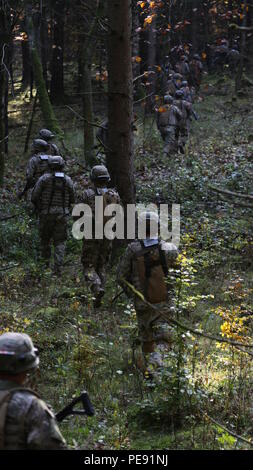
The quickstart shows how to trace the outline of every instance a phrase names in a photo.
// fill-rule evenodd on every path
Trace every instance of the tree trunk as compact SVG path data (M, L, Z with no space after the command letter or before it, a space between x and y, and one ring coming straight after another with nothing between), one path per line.
M26 89L29 86L31 77L31 70L30 53L29 44L27 39L23 39L21 43L22 53L22 89Z
M90 167L96 162L95 157L94 145L95 143L94 128L92 124L93 120L93 103L92 92L91 69L91 64L85 63L82 69L82 103L83 107L84 127L84 152L85 160Z
M62 133L57 120L55 116L53 108L49 98L45 82L44 80L42 67L37 49L33 47L32 52L32 60L34 76L36 87L38 92L39 100L44 120L45 124L51 131L57 133L55 134L61 135Z
M148 32L148 69L150 73L148 81L150 84L148 88L147 86L147 93L148 95L153 94L154 96L156 89L156 75L154 65L155 67L156 61L156 19L154 19L152 24ZM154 97L152 96L147 99L146 104L146 112L148 113L153 113L153 109Z
M64 57L64 35L65 13L66 0L55 0L53 3L53 51L51 67L51 71L52 75L50 89L50 95L53 102L61 103L63 101L64 93L64 69L63 65Z
M134 58L140 56L140 34L138 31L139 26L140 28L139 14L137 9L134 5L132 13L132 26L133 30L132 37L132 55ZM140 63L134 59L133 64L133 78L135 78L140 75Z
M133 139L132 135L133 113L133 84L131 54L131 26L132 22L131 15L131 0L109 0L108 5L109 37L108 52L108 107L109 129L108 142L109 152L107 156L107 162L113 183L118 190L124 205L134 203L135 197L133 159Z
M241 40L240 57L240 61L237 72L235 78L235 92L238 93L238 92L241 88L243 72L245 55L246 53L246 32L244 29L241 33ZM247 25L247 7L248 5L247 0L245 0L244 5L244 15L242 25L244 27L248 26Z
M82 48L82 54L80 63L81 83L82 103L83 107L84 129L83 127L84 135L84 157L86 162L89 166L93 166L96 162L94 144L95 146L95 139L94 128L92 124L93 120L93 106L92 83L91 72L93 53L94 55L95 45L93 37L97 24L97 20L99 5L99 0L97 0L95 4L95 15L90 18L90 27ZM91 10L94 9L94 0L89 0Z
M41 22L40 31L41 53L41 59L43 72L43 76L48 90L48 59L49 55L48 38L48 31L47 14L47 10L45 6L43 6L42 11Z
M6 83L6 79L5 72L1 70L0 75L0 187L3 183L4 174L5 162L5 109L5 97ZM2 44L0 50L2 51Z
M0 11L0 58L1 62L0 71L0 186L3 185L5 162L5 155L8 150L8 110L8 81L10 76L10 48L12 44L12 21L11 10L7 2L1 2Z
M38 50L39 48L40 37L39 32L39 24L40 20L38 14L32 16L32 8L29 2L26 9L28 30L29 45L31 52L31 60L34 78L36 86L43 118L46 126L53 132L59 135L62 135L62 132L55 116L53 108L49 98L45 82L43 75L43 71L41 62Z

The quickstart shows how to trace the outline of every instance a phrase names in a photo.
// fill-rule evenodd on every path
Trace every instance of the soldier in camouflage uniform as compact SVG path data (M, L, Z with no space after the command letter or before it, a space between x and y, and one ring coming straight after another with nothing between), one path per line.
M119 195L115 189L107 188L110 178L107 168L102 165L97 165L92 168L90 177L92 184L86 191L85 189L82 199L82 203L87 204L92 210L93 232L93 237L91 240L83 239L82 263L84 268L84 276L95 298L94 306L99 308L104 292L104 288L106 280L106 270L111 257L112 245L112 241L104 237L101 239L95 239L94 227L95 223L95 198L98 196L106 197L106 205L111 204L120 204L120 199Z
M185 79L188 79L190 74L190 70L187 57L185 56L181 56L180 59L180 61L176 64L175 69L178 73L182 75Z
M165 143L164 154L167 155L177 150L177 145L176 130L182 117L182 113L173 103L173 97L167 94L164 98L164 105L165 103L164 109L162 113L158 113L157 125L163 139Z
M166 93L172 96L175 96L176 91L180 89L182 81L182 77L183 78L181 74L173 72L169 75L169 79L167 83L167 89Z
M40 176L49 171L49 163L48 165L49 157L49 148L48 144L45 140L39 139L34 139L32 146L33 152L34 152L27 165L26 174L27 185L27 189L34 187Z
M183 80L185 81L182 81L181 90L183 91L184 95L184 100L189 101L191 103L193 103L193 95L189 86L187 80Z
M52 139L53 140L55 136L50 130L46 129L41 129L39 132L39 138L44 140L48 143L49 147L49 155L56 156L60 156L61 154L56 144L52 143Z
M32 201L36 207L39 214L39 232L41 241L42 257L46 260L49 266L51 254L51 243L53 240L54 250L54 267L56 274L60 273L64 258L65 248L67 237L67 224L71 205L75 202L74 187L71 178L63 173L64 161L61 156L50 157L49 166L52 173L47 173L41 176L34 188L32 194Z
M151 223L159 224L159 218L156 213L147 212L140 215L139 220L140 224L146 222L146 240L136 240L129 244L119 264L117 274L118 281L129 298L133 298L138 322L139 336L142 346L142 350L147 364L152 360L155 350L155 344L160 344L163 342L170 343L171 337L167 327L158 313L164 309L168 312L168 286L165 285L166 292L165 295L166 300L161 301L160 292L161 288L158 281L156 291L157 299L152 301L149 300L147 287L149 276L152 276L152 269L160 265L163 282L168 275L168 269L175 265L178 254L177 248L174 244L166 242L158 238L157 232L151 233ZM142 301L139 296L133 294L132 290L123 281L127 281L151 303L155 303L158 308L158 312L154 310ZM144 261L145 267L143 280L138 262L139 257L144 257ZM158 359L158 366L161 360ZM155 360L157 361L157 352Z
M240 58L241 56L237 45L234 45L231 50L228 51L227 58L226 58L229 65L230 72L232 73L232 77L234 73L236 73L238 67L240 62Z
M0 336L0 450L62 450L67 449L66 443L59 430L54 415L41 398L34 392L24 387L28 374L37 368L39 363L38 354L29 336L25 334L15 333L5 333Z
M178 128L177 132L178 142L178 147L181 153L184 153L186 144L188 140L189 136L190 125L191 115L197 120L197 116L193 109L192 104L184 99L184 93L181 89L176 92L176 98L174 102L175 106L181 111L182 115Z
M201 84L203 72L203 65L200 57L199 54L194 54L192 61L190 63L190 75L192 84L198 91L199 89Z

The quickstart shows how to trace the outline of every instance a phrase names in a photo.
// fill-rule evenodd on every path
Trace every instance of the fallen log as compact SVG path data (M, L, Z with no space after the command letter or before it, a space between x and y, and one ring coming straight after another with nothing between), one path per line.
M230 196L236 197L244 199L253 200L253 195L246 194L235 192L234 192L227 190L221 189L211 185L207 186L213 191Z
M24 215L20 213L12 215L9 216L1 217L0 218L0 222L12 219L13 218L15 218L21 215Z

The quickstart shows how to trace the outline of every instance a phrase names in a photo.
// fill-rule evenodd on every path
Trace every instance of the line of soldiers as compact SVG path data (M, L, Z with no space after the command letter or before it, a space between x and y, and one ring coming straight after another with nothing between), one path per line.
M231 47L228 40L224 38L217 40L217 44L209 45L208 49L208 53L207 60L210 71L219 71L223 70L224 66L227 65L231 73L234 74L238 67L241 57L237 41L233 41Z
M75 200L73 184L70 178L61 173L55 172L60 170L63 163L62 157L57 156L48 158L50 171L39 177L32 193L32 200L37 206L39 214L39 227L43 257L48 261L50 257L50 239L54 241L55 257L55 267L58 273L63 261L65 244L67 237L67 223L66 218L70 212L70 206ZM97 165L92 168L90 176L91 182L89 187L84 191L80 202L88 205L92 210L93 239L84 239L81 259L83 267L85 280L94 297L94 308L100 307L105 291L106 273L108 270L112 249L112 241L103 236L102 239L95 239L95 198L101 195L103 199L103 210L110 204L121 204L118 192L112 188L108 188L110 181L110 176L106 167L102 165ZM129 281L141 292L145 292L146 277L151 277L153 262L155 267L163 266L158 277L160 281L168 271L168 260L177 257L177 248L162 241L162 251L160 247L160 243L157 233L151 244L148 241L147 246L143 246L139 241L129 245L125 255L121 260L118 272L119 281L129 296L130 292L121 282L122 276ZM140 335L144 354L155 347L152 338L156 315L144 305L140 306L140 302L135 298L136 309L138 318ZM143 262L151 264L143 275L143 279L138 279L138 271L134 262L135 256L138 261L143 254ZM149 213L143 215L147 228L147 241L150 237L150 223L153 219L158 223L156 214ZM157 285L154 290L161 291L161 285ZM104 226L109 219L105 217L103 221ZM148 340L142 339L147 335ZM39 162L41 156L37 156ZM159 266L159 260L163 260ZM65 185L63 182L65 177Z
M37 214L42 257L48 267L50 266L52 244L54 248L54 273L59 275L63 266L65 249L68 234L67 229L71 208L76 201L74 184L71 178L64 173L65 162L60 155L54 156L50 155L47 142L36 138L33 143L33 154L28 163L26 173L27 181L25 189L32 188L31 201L36 209ZM95 307L99 306L103 297L106 278L106 267L111 259L112 241L107 239L97 240L93 239L89 240L84 240L81 260L83 265L85 279L95 299L94 303ZM106 167L102 165L96 165L91 170L89 187L85 189L79 201L90 206L93 216L93 232L95 225L95 198L100 195L103 199L104 210L108 204L120 204L120 197L116 190L108 187L110 176Z
M47 134L51 140L54 136L49 130L43 129L40 133L40 137L44 136L44 139L35 139L32 144L33 154L28 163L26 173L26 178L27 182L23 193L32 190L31 195L31 201L35 208L39 221L39 232L41 244L41 254L47 265L49 266L51 255L51 246L53 243L54 249L54 270L56 274L60 273L63 262L66 242L67 238L67 224L71 209L71 205L75 202L74 187L73 180L63 172L65 163L56 145L44 140Z
M120 260L117 271L117 281L122 287L127 296L133 299L136 311L142 359L138 366L144 374L148 369L150 378L154 369L162 366L162 352L171 344L171 336L169 328L162 318L163 308L167 311L171 298L167 282L170 268L175 265L178 254L176 246L171 243L167 243L158 237L159 218L154 212L144 212L139 219L139 223L144 223L146 227L146 237L142 240L136 239L129 244ZM58 428L54 415L44 402L32 391L25 387L29 374L37 368L39 363L37 351L28 335L10 332L0 335L0 449L67 449L66 444ZM73 182L63 171L65 163L61 155L49 155L50 149L47 142L40 138L33 142L33 154L27 165L27 179L29 188L32 187L31 200L35 206L38 214L42 256L48 265L51 254L51 245L54 245L55 271L59 274L63 262L65 245L67 238L67 221L76 198ZM104 294L106 277L113 243L104 236L101 240L83 240L82 261L84 272L84 277L94 296L94 308L98 307L101 303ZM110 176L106 167L102 165L96 165L91 171L89 186L84 192L80 201L89 205L92 210L93 228L95 223L95 196L102 196L104 209L109 204L120 204L120 197L115 189L109 188ZM151 230L153 221L157 224L157 233ZM142 301L139 295L143 295L148 304ZM159 308L154 311L152 304ZM109 220L105 216L103 224Z
M190 129L190 123L193 117L196 121L198 117L193 108L193 103L195 95L195 88L189 86L188 82L182 74L178 73L170 73L167 83L167 87L163 101L163 105L157 109L157 125L164 143L164 155L170 155L179 151L183 154L189 137Z

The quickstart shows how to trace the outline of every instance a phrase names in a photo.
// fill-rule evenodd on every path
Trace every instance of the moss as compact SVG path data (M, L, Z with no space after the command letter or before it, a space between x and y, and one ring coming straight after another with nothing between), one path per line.
M37 51L34 47L32 50L32 58L35 80L37 89L41 108L46 127L47 127L55 133L61 137L63 133L59 125L55 116L53 108L49 98L45 83L43 76L43 72L42 67L39 56Z

